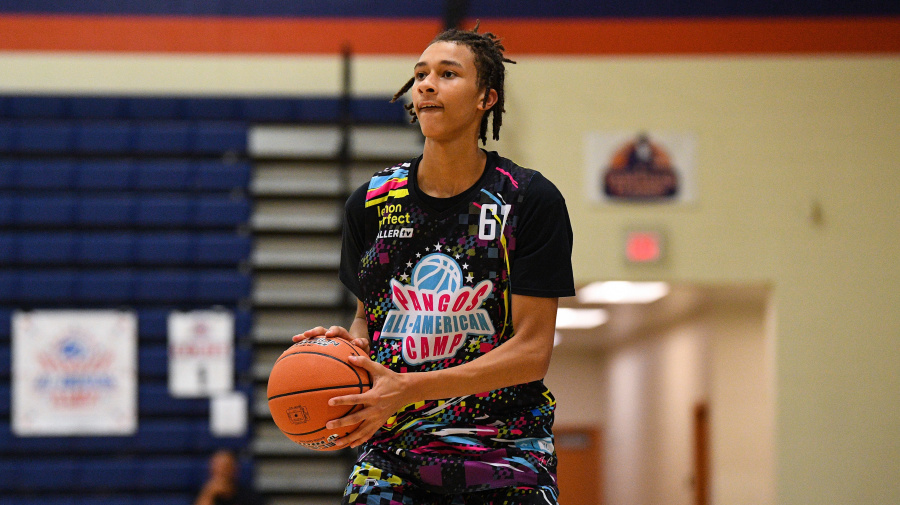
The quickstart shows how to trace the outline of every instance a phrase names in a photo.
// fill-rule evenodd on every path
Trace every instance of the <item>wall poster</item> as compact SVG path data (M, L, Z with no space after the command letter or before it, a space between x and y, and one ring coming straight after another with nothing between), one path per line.
M173 397L208 397L220 393L232 391L234 386L234 317L232 313L224 310L200 310L187 312L171 312L168 319L169 391Z
M12 375L12 431L19 436L131 435L137 431L137 319L135 312L108 310L86 311L66 310L41 310L15 313L12 322L13 352Z
M695 155L695 136L689 133L639 132L590 132L585 135L585 187L589 201L608 204L620 202L643 203L692 203L696 198Z

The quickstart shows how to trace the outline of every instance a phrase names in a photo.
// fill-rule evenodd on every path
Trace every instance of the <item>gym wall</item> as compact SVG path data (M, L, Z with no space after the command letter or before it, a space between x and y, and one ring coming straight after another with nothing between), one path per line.
M900 317L895 305L900 281L900 213L896 212L900 119L900 21L896 6L878 3L795 7L793 12L747 12L734 5L685 14L699 20L693 29L678 12L592 13L585 2L572 2L578 26L530 4L538 17L491 19L488 2L474 2L470 15L481 17L483 30L529 34L507 39L508 55L519 63L509 68L507 111L500 143L489 144L524 165L543 171L566 195L575 230L575 266L577 283L606 279L663 280L703 283L767 283L773 288L775 378L776 494L778 503L900 503L897 417L900 363L895 356ZM336 43L306 50L289 36L292 30L311 26L301 23L273 32L284 39L254 49L244 36L255 33L213 24L204 34L217 39L212 45L193 42L178 33L163 41L127 40L108 46L64 41L94 23L114 22L96 1L94 12L24 12L11 1L0 15L0 93L211 94L331 94L340 87L339 40L360 26L358 17L317 34ZM698 198L684 206L597 206L584 197L584 134L593 131L645 130L693 132L697 139ZM437 11L379 27L380 38L359 52L352 71L355 92L392 94L407 79L420 47L440 28ZM622 231L638 223L667 230L668 261L645 269L627 265L620 256ZM112 13L138 23L154 12L140 11L141 2L124 2L134 9ZM413 3L396 2L408 17ZM581 34L578 45L567 41L566 34ZM614 17L627 19L624 36ZM386 24L381 12L363 12ZM221 15L259 22L262 17ZM176 20L196 20L180 11ZM143 25L150 35L166 33ZM755 23L729 25L734 18Z

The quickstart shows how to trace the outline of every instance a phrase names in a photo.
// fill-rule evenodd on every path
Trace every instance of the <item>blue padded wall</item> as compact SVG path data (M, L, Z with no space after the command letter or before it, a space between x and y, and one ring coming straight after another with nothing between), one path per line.
M255 123L356 124L406 124L410 118L402 106L383 99L356 98L345 104L335 97L270 97L32 96L0 95L0 504L75 505L189 505L206 473L206 457L217 448L246 449L251 437L218 438L209 433L209 400L172 398L167 388L167 315L172 311L222 306L235 312L237 341L235 363L237 390L252 395L252 312L242 309L251 295L252 282L249 261L253 246L249 228L253 204L249 192L252 167L247 151L249 130ZM16 437L10 428L11 382L11 315L17 310L48 308L124 308L136 310L138 317L139 428L134 435L122 437ZM242 460L242 476L246 482L252 473L252 460Z
M209 432L209 400L172 398L168 393L167 316L172 311L220 306L235 312L237 341L235 363L237 389L251 396L251 313L242 307L251 294L252 278L248 267L253 243L248 227L252 206L248 191L253 167L246 156L248 117L255 106L242 99L114 97L4 96L0 98L0 416L0 503L188 505L205 478L208 455L219 448L244 449L251 437L219 438ZM138 433L123 437L16 437L10 428L11 382L11 315L17 310L48 308L124 308L137 310L139 325L138 368ZM242 459L245 479L252 472L252 460Z

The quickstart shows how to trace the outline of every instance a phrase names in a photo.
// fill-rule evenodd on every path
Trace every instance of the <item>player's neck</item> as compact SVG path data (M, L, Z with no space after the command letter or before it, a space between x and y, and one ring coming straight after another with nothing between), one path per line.
M418 189L430 196L438 198L447 198L458 195L476 183L481 176L485 167L486 155L476 144L470 141L464 142L440 142L426 139L423 156L418 168L417 177Z

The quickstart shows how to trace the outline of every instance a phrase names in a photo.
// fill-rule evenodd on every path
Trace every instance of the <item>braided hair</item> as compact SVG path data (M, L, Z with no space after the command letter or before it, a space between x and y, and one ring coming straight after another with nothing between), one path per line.
M475 65L477 72L477 82L479 89L485 89L484 105L487 105L488 93L491 89L497 91L498 99L495 105L484 114L480 127L479 137L484 145L487 139L488 116L493 114L492 135L494 140L499 140L499 132L502 122L502 113L504 112L505 96L504 90L505 72L504 63L516 63L503 56L504 47L497 36L489 32L483 33L478 33L479 22L471 31L449 29L439 34L432 40L431 44L439 42L449 42L467 46L473 52ZM391 103L395 102L411 89L415 82L414 76L393 96ZM412 117L410 123L415 123L417 119L412 103L404 106Z

